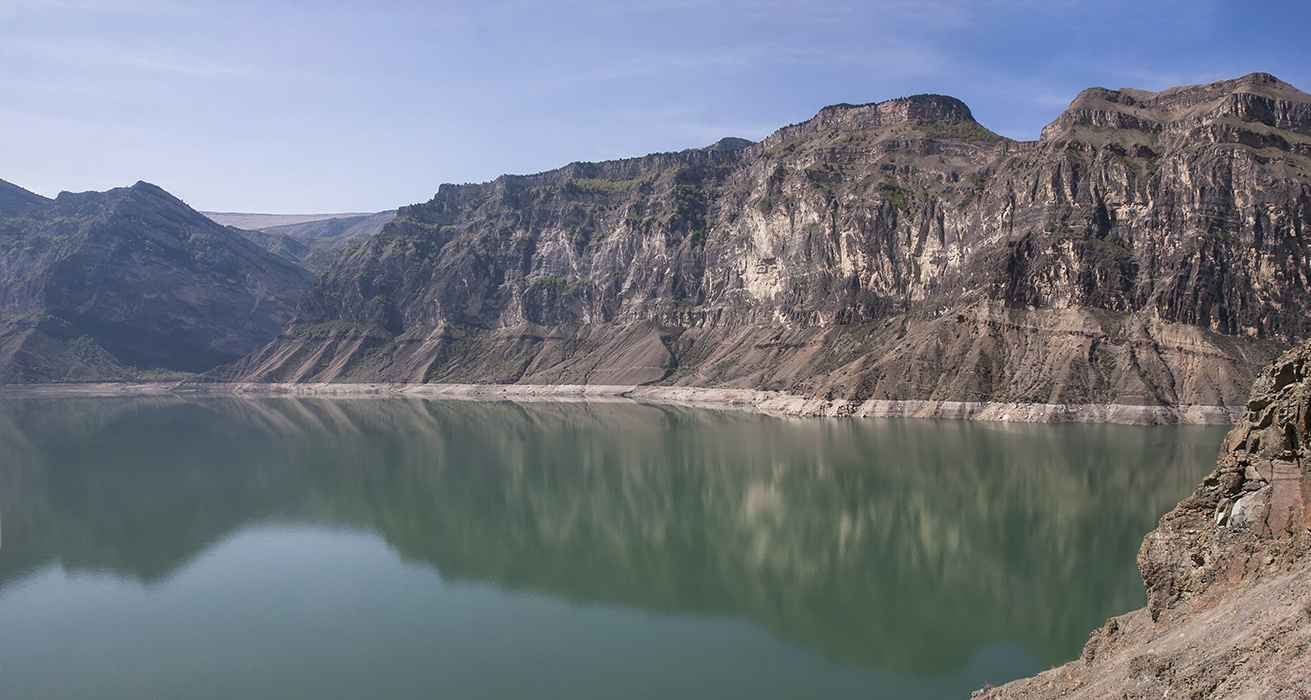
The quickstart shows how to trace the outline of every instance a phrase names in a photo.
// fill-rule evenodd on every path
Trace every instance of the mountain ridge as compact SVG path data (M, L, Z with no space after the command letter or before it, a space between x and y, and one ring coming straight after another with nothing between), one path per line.
M338 250L345 246L362 241L379 232L396 214L396 209L381 212L357 214L296 215L230 214L200 212L208 218L228 227L235 233L274 253L292 260L317 276L329 268Z
M1253 73L1240 78L1202 85L1176 87L1156 92L1127 88L1115 90L1091 88L1080 93L1063 115L1043 129L1043 138L1050 139L1049 130L1072 121L1092 123L1100 119L1103 125L1111 125L1117 116L1122 120L1114 126L1156 131L1202 121L1208 116L1233 116L1245 121L1259 121L1273 127L1311 134L1311 96L1267 73Z
M1011 401L1059 404L1239 405L1259 367L1310 331L1306 229L1311 219L1311 166L1300 124L1311 98L1270 76L1257 75L1163 92L1085 90L1036 142L1015 142L990 132L955 98L926 95L861 105L837 105L737 150L700 149L599 163L576 163L534 175L506 175L486 184L442 185L431 201L402 208L380 234L344 252L302 299L295 320L273 344L212 376L219 380L631 384L763 389L861 404L874 400ZM1092 101L1112 98L1204 115L1150 127L1083 115Z
M396 209L377 212L366 212L292 215L201 211L203 215L219 224L243 230L287 235L303 238L328 238L362 234L366 236L378 232L387 221L394 217Z

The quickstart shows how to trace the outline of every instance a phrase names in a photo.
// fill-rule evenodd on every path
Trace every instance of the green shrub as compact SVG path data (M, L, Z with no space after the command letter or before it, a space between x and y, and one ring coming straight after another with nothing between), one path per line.
M883 183L879 189L881 195L891 203L899 210L904 211L908 211L910 207L906 192L891 174L885 172L883 175Z
M530 287L531 290L547 291L563 291L568 285L567 279L559 277L541 277L533 281Z
M565 188L572 192L582 192L600 194L615 194L627 192L652 183L657 179L654 174L646 177L620 181L614 181L591 178L571 178L566 183Z
M929 139L957 139L972 143L990 145L1009 140L987 129L978 123L947 120L928 120L920 119L913 122L912 126L923 133Z
M93 339L86 335L81 335L68 342L70 350L81 360L88 364L94 363L98 356L99 346Z

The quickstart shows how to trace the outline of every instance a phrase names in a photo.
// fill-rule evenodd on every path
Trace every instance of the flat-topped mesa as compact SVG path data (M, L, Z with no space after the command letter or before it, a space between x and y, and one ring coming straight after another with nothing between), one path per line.
M804 122L782 128L760 143L766 149L800 136L826 131L856 132L890 128L904 124L947 122L977 124L968 106L960 100L949 96L930 94L922 94L880 102L859 105L839 104L825 107L813 118Z
M1157 92L1126 88L1115 90L1091 88L1080 93L1067 110L1042 130L1040 141L1053 141L1069 136L1072 129L1082 126L1113 129L1132 129L1147 132L1188 129L1204 123L1229 119L1311 135L1311 96L1267 73L1253 73L1240 78L1201 85L1177 87Z
M954 97L931 94L922 94L871 104L857 106L837 105L824 108L815 119L823 125L827 125L827 120L832 118L862 121L872 126L890 126L918 120L975 122L971 112L965 103Z

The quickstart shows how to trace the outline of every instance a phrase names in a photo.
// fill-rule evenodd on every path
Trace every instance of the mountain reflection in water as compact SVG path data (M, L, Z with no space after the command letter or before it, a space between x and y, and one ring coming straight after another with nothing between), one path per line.
M152 585L164 581L236 530L269 522L359 528L379 534L405 558L433 567L446 580L469 580L586 603L741 617L837 661L929 678L949 673L991 644L1019 643L1047 667L1076 657L1089 632L1109 617L1145 603L1133 559L1143 534L1209 470L1225 428L989 424L954 421L795 419L624 403L487 403L393 400L195 399L169 398L22 400L0 401L0 519L0 592L52 562L72 571L108 572Z

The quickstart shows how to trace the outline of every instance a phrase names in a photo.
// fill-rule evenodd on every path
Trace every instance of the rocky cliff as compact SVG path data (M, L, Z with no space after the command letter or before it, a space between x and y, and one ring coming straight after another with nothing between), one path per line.
M1093 634L1080 659L1034 678L974 694L986 698L1126 697L1257 698L1303 698L1311 696L1311 572L1311 380L1311 342L1283 355L1257 378L1243 419L1229 434L1215 469L1191 496L1165 515L1144 541L1138 559L1149 600L1149 607L1111 620Z
M161 189L146 182L106 192L62 193L53 201L4 182L0 183L0 384L161 376L161 372L201 372L237 359L268 342L290 321L298 295L314 280L309 272L207 219Z
M1311 218L1311 97L1268 75L1255 74L1236 80L1157 92L1086 90L1035 142L1011 142L981 127L958 99L927 94L875 104L833 106L756 144L730 138L709 148L605 163L576 163L552 172L442 188L430 202L403 208L381 234L346 251L301 301L295 320L275 341L222 375L246 380L650 384L769 389L828 399L855 413L874 400L995 401L1072 404L1240 405L1256 370L1311 329L1307 235Z

